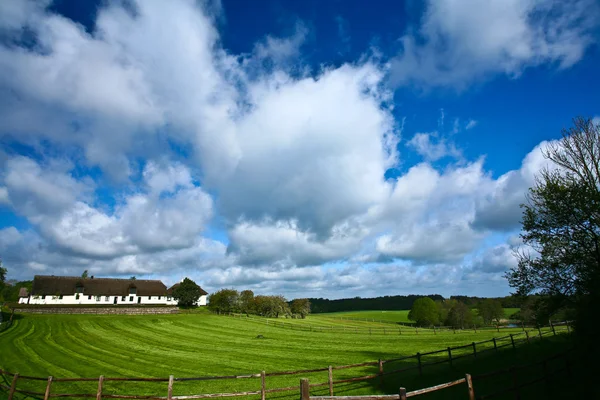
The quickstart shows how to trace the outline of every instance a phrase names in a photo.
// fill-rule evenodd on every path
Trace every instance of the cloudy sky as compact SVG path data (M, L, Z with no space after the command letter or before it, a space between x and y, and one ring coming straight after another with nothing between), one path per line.
M96 2L4 0L0 2L0 255L11 279L31 279L34 274L79 275L86 269L96 276L159 278L170 284L188 275L209 291L224 287L249 288L258 293L333 298L418 293L505 295L511 291L502 274L515 263L512 251L519 246L520 204L537 171L546 164L540 149L549 141L556 140L574 116L600 116L600 7L596 0L435 0L427 1L297 0L218 1L104 0Z

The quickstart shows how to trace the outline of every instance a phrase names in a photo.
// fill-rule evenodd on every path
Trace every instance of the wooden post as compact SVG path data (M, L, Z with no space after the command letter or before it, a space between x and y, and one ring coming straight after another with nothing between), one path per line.
M466 381L468 390L469 400L474 400L476 399L473 385L472 380L472 378L470 374L465 374Z
M98 388L96 398L96 400L101 400L102 396L103 386L104 377L102 374L99 378L98 383Z
M266 376L265 371L261 371L261 400L265 400L266 396Z
M499 332L499 326L497 323L497 331L499 334L500 330Z
M542 334L541 327L538 326L538 329L540 341L543 337Z
M332 367L331 364L328 368L328 377L329 391L329 395L332 396L333 396L333 376Z
M474 325L474 329L475 333L477 333L477 329L475 323Z
M525 331L524 322L523 320L522 323L522 330Z
M307 378L304 378L300 379L300 399L303 400L310 400L310 392L309 381Z
M497 345L496 338L493 338L494 350L497 351L498 349L497 350Z
M555 328L551 320L550 322L554 337L555 335L556 337L556 333Z
M48 400L50 396L51 387L53 379L53 377L51 376L49 376L47 382L46 390L45 391L44 400Z
M381 359L379 359L378 362L379 373L380 379L380 385L383 385L384 378L383 375L383 363Z
M174 376L170 374L169 378L168 387L168 391L167 398L168 400L172 400L173 384L174 380Z
M511 343L514 350L515 348L516 350L514 339L513 334L510 334Z
M529 335L528 331L525 331L527 343L530 343Z
M14 313L14 309L12 309L11 315L9 321L11 322L13 321Z
M407 393L405 388L401 387L399 389L399 399L402 400L407 400Z
M434 327L433 325L434 335L438 334L436 333L435 324Z
M20 374L16 373L13 378L11 385L10 392L9 390L8 400L12 400L16 389L16 384Z
M452 368L453 362L451 348L452 347L448 347L447 349L448 353L449 363Z
M421 360L421 356L420 352L417 353L418 367L419 371L419 375L422 376L422 369Z
M476 358L477 356L476 343L474 342L472 342L473 352L474 357Z

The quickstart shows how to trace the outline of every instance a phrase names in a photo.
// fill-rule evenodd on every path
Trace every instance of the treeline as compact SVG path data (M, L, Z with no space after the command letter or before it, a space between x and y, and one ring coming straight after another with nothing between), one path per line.
M409 319L416 322L418 326L437 326L442 325L462 329L470 327L494 324L499 324L504 317L504 310L499 300L487 298L482 300L473 309L465 303L455 299L439 300L435 301L428 297L422 297L415 301L408 315Z
M270 296L260 295L255 296L251 290L246 290L239 292L234 289L222 289L208 296L208 309L218 314L229 313L237 313L252 314L267 317L277 318L281 316L295 318L305 318L311 311L311 305L309 299L298 299L288 302L283 296L279 295Z
M17 302L19 297L19 292L21 288L26 287L30 293L32 286L32 281L23 281L19 282L13 281L6 281L7 269L2 267L2 263L0 260L0 303L5 302Z
M372 298L364 298L358 297L332 300L320 298L309 298L312 313L323 313L349 311L382 310L403 310L410 309L417 298L428 297L434 300L444 300L443 296L436 294L427 296L419 295L407 295L387 296Z

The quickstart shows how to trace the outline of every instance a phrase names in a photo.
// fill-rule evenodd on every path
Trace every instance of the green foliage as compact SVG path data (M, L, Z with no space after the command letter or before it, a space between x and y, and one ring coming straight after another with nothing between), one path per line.
M302 299L294 299L291 304L291 310L292 314L296 314L298 315L303 319L307 317L310 313L311 308L310 301L306 298Z
M266 317L270 317L277 318L280 316L291 316L291 311L286 299L282 295L274 296L264 296L260 295L255 297L255 310L258 315Z
M467 305L461 302L456 301L456 303L454 303L449 311L447 319L445 324L457 328L461 328L461 329L469 327L473 324L473 315L471 311Z
M414 321L420 326L425 326L438 325L440 321L439 320L439 312L435 302L431 298L427 297L423 297L416 300L413 305L408 315L409 319Z
M7 270L7 269L2 266L2 262L0 259L0 287L4 285L6 280Z
M208 296L208 303L207 305L210 310L218 314L225 313L239 312L239 294L237 290L233 289L222 289L218 291L213 293Z
M485 299L479 303L478 310L479 315L483 320L484 324L488 325L495 322L497 325L504 316L504 311L500 302L500 301L493 299Z
M81 278L86 279L88 278L88 270L84 270L84 271L81 276Z
M250 314L254 314L255 312L254 295L253 291L249 290L244 290L240 293L239 300L240 313Z
M178 306L188 307L192 306L196 304L201 295L201 288L192 280L186 277L178 286L174 289L173 294L174 299L178 300Z

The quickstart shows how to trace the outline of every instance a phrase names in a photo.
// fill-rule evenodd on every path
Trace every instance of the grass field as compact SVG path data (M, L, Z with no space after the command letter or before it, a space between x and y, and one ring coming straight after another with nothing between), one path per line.
M343 365L425 352L487 339L499 335L493 331L460 334L371 336L363 334L332 332L311 332L291 330L254 323L244 319L202 314L182 314L178 315L144 316L26 315L16 319L14 325L0 336L0 368L25 375L65 377L96 377L100 375L115 377L167 377L171 374L180 377L215 375L227 375L318 368L330 365ZM229 381L211 381L176 383L175 395L256 390L261 385L258 379L238 380ZM410 374L401 376L408 389L438 383L464 373L459 367L449 368L445 365L434 367L422 379ZM105 393L134 394L165 394L166 383L109 383L105 385ZM374 387L372 383L363 382L336 388L336 393L371 393L392 390L386 387ZM73 391L95 392L95 382L78 383L60 382L53 388L58 392ZM377 366L335 371L335 379L339 379L375 373ZM298 385L299 375L267 378L267 388ZM302 375L314 382L326 382L327 372ZM336 316L311 316L297 323L318 323ZM45 382L28 381L24 387L42 392ZM297 398L297 392L269 394L269 398ZM257 339L256 335L263 335L265 339Z

